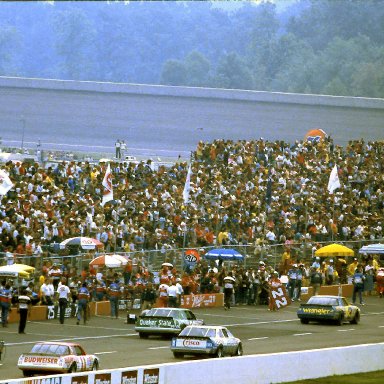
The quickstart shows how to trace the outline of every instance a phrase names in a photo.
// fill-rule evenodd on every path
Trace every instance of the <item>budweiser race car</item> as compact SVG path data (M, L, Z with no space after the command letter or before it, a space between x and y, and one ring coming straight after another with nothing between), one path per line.
M97 370L99 367L99 359L94 355L86 354L82 347L78 344L73 343L55 342L39 342L34 345L29 353L22 354L18 360L18 368L23 371L23 376L28 377L37 374L42 375L40 374L70 373L80 371L84 371Z
M190 355L209 355L218 357L229 356L240 356L243 354L243 350L241 340L232 335L230 331L226 327L220 326L187 326L181 331L179 335L173 338L171 344L171 349L175 358L182 358L185 354Z

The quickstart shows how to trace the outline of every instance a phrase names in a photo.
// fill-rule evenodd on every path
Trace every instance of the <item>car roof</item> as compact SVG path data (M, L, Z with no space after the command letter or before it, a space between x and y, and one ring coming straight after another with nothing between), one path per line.
M36 342L35 345L37 344L52 345L56 345L69 346L79 346L81 345L77 343L65 342L47 342L41 341L43 342Z
M310 298L316 297L321 298L325 298L336 299L345 298L344 296L330 295L315 295L317 296L313 296Z
M217 326L211 325L213 326L207 325L190 325L185 328L192 328L209 329L226 329L226 327L222 326Z
M153 308L156 309L166 309L178 311L188 311L191 310L187 308L183 308L169 307L165 307L167 308L161 307L157 307L159 308Z

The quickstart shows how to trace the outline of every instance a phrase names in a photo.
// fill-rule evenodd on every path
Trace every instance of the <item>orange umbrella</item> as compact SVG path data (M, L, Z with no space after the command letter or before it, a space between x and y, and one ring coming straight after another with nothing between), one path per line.
M199 252L195 249L189 249L185 251L185 258L192 262L195 262L200 260L200 256Z
M305 140L313 142L318 142L322 140L327 137L327 135L325 131L321 129L312 129L308 131L305 136Z
M122 266L122 261L115 257L110 255L104 255L94 258L89 264L90 266L95 267L105 267L103 266L110 268L117 268Z

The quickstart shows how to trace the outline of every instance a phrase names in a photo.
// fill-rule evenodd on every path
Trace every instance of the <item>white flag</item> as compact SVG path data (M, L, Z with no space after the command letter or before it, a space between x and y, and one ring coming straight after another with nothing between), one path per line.
M0 170L0 195L6 195L6 194L13 186L14 185L10 179L8 174L3 170Z
M110 164L108 164L106 172L104 178L102 182L103 190L102 206L113 199L113 195L112 176L110 166Z
M187 204L189 201L190 190L191 188L190 183L191 173L192 173L191 169L191 165L189 165L188 171L184 188L183 192L183 196L184 204Z
M340 181L338 175L338 170L336 165L335 165L331 172L328 184L328 190L330 194L333 194L334 190L335 190L341 187Z

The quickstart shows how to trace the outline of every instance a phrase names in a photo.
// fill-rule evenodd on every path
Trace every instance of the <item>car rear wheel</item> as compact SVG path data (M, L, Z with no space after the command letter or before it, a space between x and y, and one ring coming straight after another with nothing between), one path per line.
M224 353L223 348L221 345L217 350L216 355L217 358L221 358L224 357Z
M350 321L351 324L358 324L360 320L360 316L359 312L356 312L355 316L354 316L353 320Z
M336 320L336 324L340 326L343 324L343 319L344 321L343 315L339 315L341 316Z
M92 366L92 371L97 371L99 369L99 365L97 361L95 361Z
M68 371L68 373L73 373L77 372L77 366L74 362L70 367Z
M240 343L237 348L236 351L235 356L242 356L243 354L243 348L241 343Z
M33 376L33 373L29 371L24 370L23 372L23 376L25 377L29 377Z
M184 356L184 354L180 352L173 352L174 357L177 358L183 358Z
M148 338L148 334L147 333L139 332L139 336L141 339L145 339Z
M310 320L301 318L300 321L302 324L307 324L310 322L308 321Z

